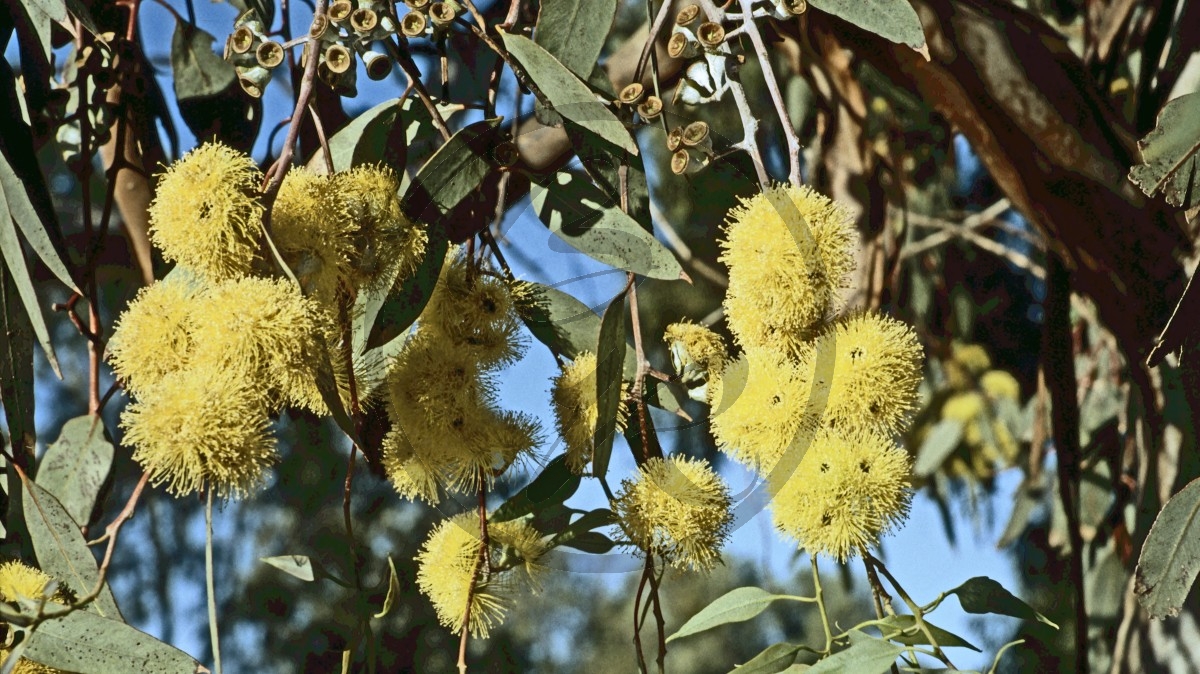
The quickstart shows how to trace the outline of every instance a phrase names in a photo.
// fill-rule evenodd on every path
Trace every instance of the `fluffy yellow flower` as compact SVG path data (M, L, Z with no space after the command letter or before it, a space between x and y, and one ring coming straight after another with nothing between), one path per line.
M169 278L142 289L117 321L114 333L107 346L107 357L127 391L139 396L147 389L154 386L167 375L186 366L193 348L192 333L195 327L194 315L198 288L184 279Z
M812 412L814 391L808 373L798 367L790 359L775 351L751 348L726 368L722 376L710 383L711 429L720 449L728 455L766 476L795 442L805 437L817 425L818 417Z
M398 192L401 181L391 169L381 165L365 165L334 175L335 192L343 199L355 231L354 246L358 253L352 267L359 287L376 286L381 283L398 284L413 274L425 253L428 237L424 229L411 221L402 211Z
M169 167L160 179L155 197L149 208L151 239L162 251L165 258L197 270L216 282L247 274L257 254L263 208L259 200L262 176L250 157L220 143L206 143L193 150Z
M815 380L813 400L817 407L823 406L825 418L839 426L870 426L895 432L902 432L917 401L917 389L921 380L923 350L914 332L904 323L883 315L869 313L856 315L832 325L804 349L800 368Z
M425 330L475 353L481 367L492 368L514 362L520 358L524 350L520 337L521 323L515 310L512 294L507 283L491 275L478 273L470 275L467 260L452 249L448 254L437 284L421 317Z
M573 473L582 474L592 459L594 435L598 424L598 411L596 374L597 360L596 355L590 352L579 353L572 363L564 365L559 375L554 378L551 391L551 398L558 430L566 446L567 465ZM617 432L625 428L627 409L624 399L624 383L617 416Z
M351 271L351 257L355 252L354 234L356 229L345 200L337 192L337 184L334 178L317 174L304 168L294 168L286 175L272 210L272 234L282 256L297 277L306 295L314 296L324 305L332 307Z
M505 613L521 583L532 583L538 560L545 552L546 546L534 530L522 521L514 521L490 524L488 528L489 550L481 556L482 542L478 514L466 512L440 523L426 540L416 558L418 564L417 585L421 592L429 598L442 625L457 633L467 624L472 636L485 639L491 630L502 622ZM470 603L468 620L468 595Z
M826 428L818 432L794 474L773 476L771 487L775 494L772 507L776 527L811 553L825 553L842 561L878 543L881 536L906 519L911 498L909 484L910 468L908 454L887 437L875 431L861 429L848 431Z
M134 447L133 457L151 476L156 485L166 483L169 492L181 497L208 488L221 497L242 497L262 484L266 468L276 460L275 443L269 432L266 397L260 385L224 367L194 367L171 374L123 413L121 423L125 431L125 442Z
M989 398L995 400L1008 399L1018 403L1020 398L1020 385L1016 378L1008 372L1001 370L992 370L985 373L980 380L980 385Z
M703 402L707 400L709 379L719 377L725 366L727 355L725 344L719 335L705 327L690 322L680 322L669 325L666 329L664 339L670 351L673 365L683 384L689 391L689 397Z
M681 569L708 570L721 561L720 550L728 537L732 518L729 489L706 461L677 455L667 459L651 458L641 466L635 479L624 480L616 501L616 510L633 543L643 550L662 555L673 566Z
M455 469L453 457L435 444L427 427L417 424L404 425L393 419L393 428L385 435L381 448L381 462L386 476L400 495L409 500L420 499L435 506L440 500L439 488L446 482L447 476ZM416 448L423 449L419 454Z
M741 202L729 212L721 260L729 266L729 286L724 303L727 322L740 344L745 347L767 347L795 355L803 341L813 335L825 317L855 264L852 251L854 236L850 215L845 208L806 186L778 185Z

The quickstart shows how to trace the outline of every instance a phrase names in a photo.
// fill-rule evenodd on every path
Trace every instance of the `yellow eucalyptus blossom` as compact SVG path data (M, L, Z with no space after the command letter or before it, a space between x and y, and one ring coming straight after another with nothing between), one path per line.
M564 365L559 375L554 378L551 391L551 398L558 430L566 446L567 465L572 472L580 475L592 460L594 436L598 422L598 407L596 374L597 360L596 355L590 352L579 353L571 363ZM624 398L624 385L622 385L621 401L618 406L617 430L623 430L626 422L627 410Z
M52 578L47 574L18 560L13 560L0 564L0 600L7 602L17 602L20 597L34 600L51 599L62 602L67 598L61 588L53 597L46 597L44 590ZM57 674L62 671L22 657L12 670L13 674ZM0 648L0 665L6 664L9 656L9 651Z
M992 370L985 373L980 379L980 386L990 399L997 400L1006 399L1019 403L1020 395L1020 384L1011 373L1001 370Z
M385 435L381 449L381 462L386 476L400 495L409 500L421 499L433 506L441 500L439 490L455 467L453 457L439 447L430 439L428 429L418 424L410 424L406 427L393 419L393 428ZM416 448L422 448L419 453Z
M683 384L689 391L689 397L703 402L707 400L708 390L708 383L712 378L720 376L726 364L727 352L724 342L719 335L703 326L687 322L680 322L669 325L666 329L664 339L670 351L673 365Z
M732 518L729 489L706 461L678 455L666 459L651 458L640 467L636 478L623 481L616 502L616 510L633 543L643 550L662 555L675 568L708 571L721 561L720 551L728 537Z
M475 353L481 366L490 368L512 363L520 358L524 350L520 337L520 321L516 312L509 284L491 275L468 272L468 261L455 250L451 250L422 317L426 329L459 346Z
M284 403L313 402L312 390L315 368L320 366L319 359L329 357L322 347L320 331L327 321L314 301L302 296L295 285L285 280L248 277L216 284L197 302L194 363L197 368L229 369L257 382L264 390L278 394Z
M880 314L867 313L853 316L830 326L804 349L801 368L816 380L814 400L823 401L825 418L839 426L870 426L894 432L902 432L917 401L917 389L921 379L923 350L914 332L904 323Z
M263 210L259 190L263 177L250 157L220 143L204 143L170 166L160 179L154 199L149 208L150 238L167 259L197 270L212 280L219 281L247 274L257 254Z
M417 556L417 586L430 600L442 625L457 633L461 631L465 623L472 635L478 638L487 638L491 629L499 625L521 584L532 584L538 561L547 548L539 535L524 522L516 521L488 524L489 550L481 555L483 545L478 514L466 512L442 522L430 533Z
M769 473L791 445L817 426L818 418L813 412L815 394L808 374L788 358L775 351L753 348L744 352L742 356L727 367L721 377L710 383L711 429L720 449L739 462L765 475Z
M165 483L172 494L182 496L209 489L221 497L242 497L263 483L266 468L276 460L275 443L269 432L266 395L260 384L224 367L194 367L170 374L138 401L129 406L122 416L121 424L125 431L125 442L134 448L133 458L148 472L156 485Z
M333 177L336 192L344 202L355 232L354 243L358 254L352 265L358 287L369 287L381 284L397 284L413 274L425 253L428 237L424 229L411 221L403 212L398 194L400 183L398 176L390 168L380 165L364 165L337 174Z
M107 346L107 358L128 392L141 396L144 391L160 382L165 376L186 366L193 352L194 314L198 291L198 287L178 278L169 278L142 289L118 319L113 335Z
M818 432L793 475L774 477L770 485L775 493L772 506L776 527L811 553L824 553L843 561L879 542L881 536L899 524L907 517L911 496L909 481L911 471L907 452L884 435L872 430L858 429L849 431L827 428Z
M327 306L333 305L351 273L351 258L355 251L354 236L356 229L345 200L337 192L337 184L334 178L317 174L305 168L294 168L287 173L272 210L271 224L274 241L284 259L295 274L306 294L314 297Z
M853 251L854 233L849 212L845 208L806 186L777 185L740 203L729 212L721 261L729 266L729 285L724 304L728 325L742 347L767 347L795 355L803 341L813 335L828 313L854 264Z

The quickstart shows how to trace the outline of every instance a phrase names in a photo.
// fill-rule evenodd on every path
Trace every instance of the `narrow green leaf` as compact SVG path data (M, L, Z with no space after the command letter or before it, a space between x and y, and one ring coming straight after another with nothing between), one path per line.
M381 162L402 172L407 164L407 148L422 128L432 128L432 121L427 110L412 97L387 100L358 115L330 138L328 144L335 173L357 166ZM316 152L307 164L309 168L322 173L325 167L322 152Z
M978 576L970 579L948 593L957 595L964 611L971 613L982 614L990 613L1015 617L1025 620L1037 620L1057 629L1057 625L1041 614L1003 587L1000 583L986 576Z
M680 629L666 639L667 642L698 633L726 624L746 621L761 614L771 603L785 597L770 593L758 587L750 586L735 589L718 598L684 623Z
M1130 168L1129 178L1150 197L1162 192L1169 204L1182 208L1193 219L1200 208L1200 91L1175 98L1165 105L1159 115L1155 128L1138 143L1143 162Z
M66 20L68 15L65 0L29 0L25 5L40 12L52 21L61 23Z
M610 526L617 522L616 515L610 510L606 508L600 508L585 513L575 521L569 524L554 536L549 545L552 547L560 545L569 545L570 541L577 538L584 533L600 527Z
M596 378L598 418L593 438L593 474L602 479L606 475L615 436L617 417L622 389L622 378L623 364L626 354L625 327L625 290L621 291L610 303L602 319L596 347L597 361Z
M364 321L359 334L366 333L365 349L382 348L403 335L417 319L428 302L435 287L444 264L448 247L448 240L437 231L431 231L425 257L413 275L398 285L381 288L382 298L379 292L369 291L363 294L362 303Z
M4 339L0 340L0 401L3 405L10 441L19 454L32 458L36 447L34 376L33 354L34 336L33 329L26 312L20 301L19 291L12 276L4 265L0 265L0 327L3 331Z
M81 611L76 611L63 617L45 622L29 635L24 657L53 668L84 674L118 672L153 674L186 674L205 671L197 661L181 651L121 622Z
M488 119L471 124L459 130L419 169L416 177L403 196L402 205L410 218L434 226L465 198L477 189L482 181L494 168L490 150L496 139L495 132L500 119Z
M389 554L388 559L389 572L388 589L385 599L380 611L373 616L378 619L386 617L391 610L395 603L396 599L400 596L401 590L398 574L391 556Z
M926 477L937 471L960 443L965 426L961 420L947 418L940 420L932 427L918 450L913 470L915 476Z
M95 558L77 524L53 495L32 481L24 479L22 485L24 513L32 544L41 569L53 578L65 582L72 590L81 595L89 593L97 586L99 575ZM96 600L87 606L88 610L107 618L121 621L121 615L109 587L106 583Z
M67 420L57 441L48 447L39 464L37 483L57 497L73 520L78 523L88 524L101 490L111 471L114 454L113 446L107 437L103 423L99 418L88 415Z
M303 581L310 582L314 580L316 576L313 565L309 557L305 555L282 555L260 558L261 561Z
M214 37L198 27L178 20L172 38L170 59L172 65L174 88L177 98L181 103L192 99L218 95L236 80L235 68L213 51Z
M34 334L46 355L48 361L57 376L61 379L62 375L43 315L35 292L24 254L11 218L0 215L0 250L7 268L8 277L12 280ZM4 195L0 195L0 214L4 213L9 205L4 199Z
M600 329L600 317L589 307L571 295L555 288L536 283L529 283L535 299L531 307L523 308L521 317L533 335L554 353L573 360L581 353L592 349Z
M559 455L550 461L533 481L502 504L492 513L489 519L495 522L509 521L563 503L579 488L581 477L576 475L567 467L565 455Z
M793 664L801 649L800 646L787 643L778 643L768 647L759 653L755 657L731 671L730 674L775 674L788 670Z
M931 645L924 632L917 627L914 615L894 615L885 618L886 628L883 628L884 638L906 645ZM939 647L963 647L977 652L981 650L959 636L931 624L926 617L925 625L936 640Z
M610 198L608 202L619 206L623 189L628 203L628 214L648 232L654 231L650 210L650 196L643 158L618 149L591 132L567 120L564 125L569 140L582 166L597 187ZM665 136L656 126L647 131L651 134L651 142L666 143Z
M540 219L551 231L576 249L605 264L648 277L669 280L685 278L681 267L673 254L635 220L621 210L618 204L584 176L568 171L560 171L549 178L544 185L531 185L531 202Z
M557 112L618 147L634 155L638 154L637 144L624 125L596 96L580 79L544 49L525 36L501 32L504 46L526 71L533 82Z
M617 0L542 0L533 41L581 79L587 79L597 63L612 24L617 6Z
M606 536L594 531L587 531L574 536L566 540L560 541L558 545L569 547L591 554L604 554L610 551L616 544Z
M839 674L847 672L858 674L881 674L888 670L897 657L907 649L903 646L899 646L883 640L874 638L853 630L850 647L818 662L807 670L810 674Z
M1136 569L1135 592L1140 602L1153 618L1177 616L1193 585L1200 565L1200 479L1195 479L1170 498L1157 516L1143 545Z
M857 26L894 42L908 45L929 59L928 48L920 19L908 0L810 0L810 5L817 9L839 17Z

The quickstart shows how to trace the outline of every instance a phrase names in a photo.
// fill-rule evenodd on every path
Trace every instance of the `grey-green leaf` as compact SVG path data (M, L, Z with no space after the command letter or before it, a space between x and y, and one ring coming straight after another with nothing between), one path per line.
M20 301L18 288L7 268L0 264L0 329L5 337L0 343L0 402L3 408L11 445L23 455L32 457L36 447L36 432L34 418L35 402L33 356L34 332L28 316Z
M615 543L608 537L598 532L592 531L585 531L557 543L559 545L576 549L591 554L605 554L615 547Z
M868 636L860 632L852 631L850 647L818 662L807 670L810 674L839 674L849 672L856 674L881 674L889 668L899 655L905 651L907 647L897 645L887 641Z
M551 231L576 249L605 264L652 278L674 280L685 278L681 266L672 253L588 179L577 173L560 170L543 185L531 185L531 202L540 219Z
M625 326L625 292L624 290L611 301L602 318L596 349L597 358L596 377L598 418L593 438L593 474L601 478L606 475L616 431L617 417L622 390L623 363L626 355Z
M365 350L386 348L398 339L403 339L408 328L412 326L428 302L436 285L446 258L448 241L437 232L431 232L424 258L412 276L395 285L384 285L375 290L369 290L360 294L362 300L356 300L356 306L363 309L363 325L355 324L355 343L359 341L361 334L365 333Z
M492 513L488 520L495 522L509 521L562 503L573 495L580 485L581 478L570 471L566 464L566 455L559 455L549 462L538 476L533 479L530 484L512 496Z
M1200 566L1200 485L1200 478L1191 482L1167 501L1155 520L1143 545L1136 570L1135 592L1141 604L1154 619L1178 614L1193 585Z
M956 594L964 611L969 613L984 614L988 613L1011 616L1027 620L1037 620L1057 629L1057 625L1041 614L1003 587L1000 583L986 576L972 577L955 589L951 590L946 594Z
M932 427L918 450L913 470L914 474L921 477L927 477L937 471L958 445L963 435L964 425L960 420L947 418L940 420Z
M305 555L280 555L260 558L261 561L303 581L310 582L315 579L314 567L309 557Z
M223 91L235 81L236 74L233 66L222 59L213 49L214 37L202 29L182 21L177 21L172 39L171 54L174 88L177 98L181 101L215 95Z
M77 523L72 519L63 506L52 494L32 481L22 479L23 507L27 526L35 553L41 569L53 578L66 583L72 590L81 595L89 593L96 587L99 577L96 561ZM98 615L116 620L122 619L114 598L106 583L97 598L87 608Z
M29 637L24 657L34 661L57 669L85 674L105 674L113 672L156 674L185 674L205 671L196 660L179 650L121 622L81 611L77 611L60 618L48 621L39 626Z
M587 79L596 65L615 16L618 0L543 0L540 5L534 41L563 65L582 79Z
M459 130L419 169L416 177L403 196L402 203L410 218L432 225L448 213L466 197L477 189L482 181L493 169L493 163L489 159L490 146L494 141L494 131L500 120L496 118L473 123Z
M735 589L718 598L684 623L680 629L667 638L667 642L708 630L721 625L748 620L760 614L773 602L784 597L767 592L759 587L750 586Z
M868 31L894 42L908 45L929 59L928 48L920 19L908 0L810 0L809 4L817 9L839 17Z
M1165 105L1159 115L1155 128L1138 143L1143 162L1130 168L1129 178L1150 197L1162 192L1169 204L1185 209L1193 219L1200 208L1200 92L1179 96Z
M592 309L571 295L555 288L531 282L531 289L536 298L530 310L521 312L522 319L533 335L554 353L573 360L582 352L590 351L599 331L600 319Z
M57 441L48 447L40 461L37 483L57 497L73 520L78 523L87 523L94 509L96 500L111 470L114 453L113 446L107 438L103 424L99 417L88 415L67 420Z
M357 166L381 162L402 172L407 163L407 149L421 129L431 127L431 119L425 107L415 102L413 97L387 100L358 115L330 138L328 144L335 173ZM324 172L323 152L316 152L308 163L308 167L319 172Z
M620 148L634 155L638 154L637 144L624 125L596 96L579 78L544 49L531 40L520 35L501 33L505 47L526 71L533 82L557 112Z
M3 257L8 276L12 281L33 331L56 375L61 378L61 371L50 339L49 334L32 282L21 245L11 218L0 214L0 253ZM4 195L0 194L0 213L5 213L8 207Z
M884 636L892 641L907 645L930 645L925 633L917 627L914 615L894 615L883 619L888 629L884 629ZM962 647L981 652L978 648L957 635L935 626L925 619L925 625L933 636L939 647Z
M787 643L777 643L763 650L750 660L732 670L729 674L776 674L786 670L792 666L801 649L799 646Z
M389 572L388 589L385 599L380 611L373 616L376 618L384 618L391 610L397 598L400 594L401 590L398 574L391 556L389 554L388 559Z

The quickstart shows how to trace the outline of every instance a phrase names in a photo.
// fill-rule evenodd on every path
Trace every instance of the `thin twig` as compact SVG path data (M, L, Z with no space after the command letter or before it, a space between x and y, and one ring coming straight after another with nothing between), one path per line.
M308 108L320 146L327 173L334 174L334 164L331 151L323 125L311 100L310 99Z
M877 559L863 550L864 560L879 571L885 576L912 614L916 625L921 631L932 647L935 655L949 667L956 668L945 654L925 620L921 607L916 604L885 566Z
M645 44L637 62L631 82L640 82L646 65L655 49L658 36L667 20L670 14L670 10L673 4L671 0L663 0L663 3L654 17ZM648 14L650 7L650 0L647 4Z
M213 558L212 506L213 493L211 487L206 493L205 513L206 535L205 560L205 566L208 612L210 637L214 660L214 674L222 674L222 666L219 643L219 633L214 579Z
M479 481L478 504L481 543L480 550L468 589L459 646L457 667L460 674L466 674L467 670L466 653L469 636L469 630L472 605L474 598L475 589L481 575L485 576L490 573L489 538L487 524L486 493L487 487L484 472L480 470L478 476Z
M739 0L743 10L742 27L750 39L759 61L765 83L777 113L787 146L789 162L789 181L798 188L801 184L800 158L801 144L789 116L771 64L771 55L774 51L768 49L752 16L752 0Z

